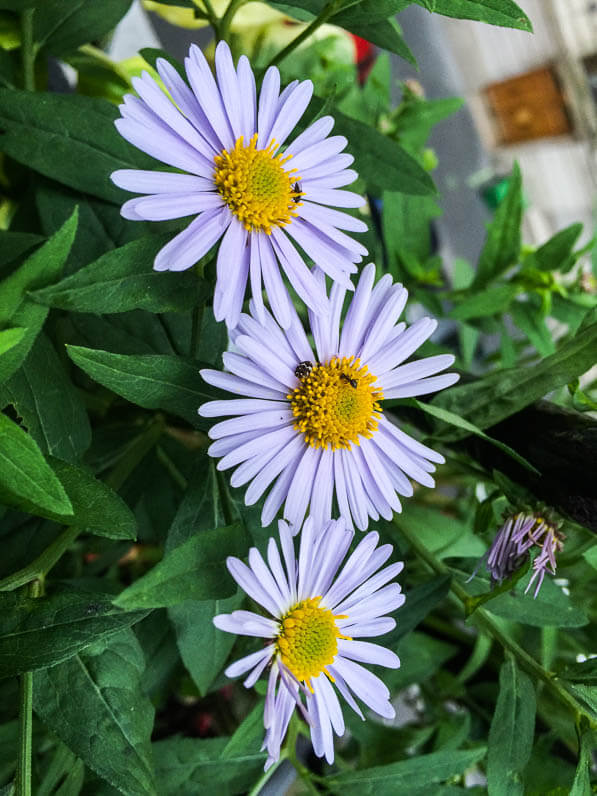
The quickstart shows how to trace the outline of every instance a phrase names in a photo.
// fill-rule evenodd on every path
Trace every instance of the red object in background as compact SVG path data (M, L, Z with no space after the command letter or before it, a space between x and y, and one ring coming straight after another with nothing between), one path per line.
M371 70L376 58L376 48L368 41L354 34L351 34L355 47L355 60L358 70L359 84L364 84Z

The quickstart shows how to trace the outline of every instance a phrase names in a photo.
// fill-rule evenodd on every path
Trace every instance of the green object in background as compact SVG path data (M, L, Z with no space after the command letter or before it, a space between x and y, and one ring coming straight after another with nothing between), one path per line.
M508 191L511 179L510 175L503 177L496 177L481 187L480 194L483 201L490 210L495 211L501 203ZM523 194L522 201L522 207L525 208L529 206L529 201Z

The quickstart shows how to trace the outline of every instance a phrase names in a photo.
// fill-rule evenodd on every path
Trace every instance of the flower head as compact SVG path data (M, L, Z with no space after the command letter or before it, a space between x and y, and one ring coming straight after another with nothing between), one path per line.
M520 569L533 547L537 547L541 550L535 557L532 564L533 573L525 590L527 593L533 583L537 579L534 597L538 596L546 571L555 576L556 568L555 554L563 548L563 536L555 523L549 520L541 513L531 513L520 512L506 517L486 555L485 565L491 576L491 580L499 583Z
M359 664L366 663L396 668L401 664L395 653L379 645L354 639L381 635L393 629L396 621L385 615L395 610L405 602L400 585L393 580L403 568L402 561L381 568L392 552L391 545L378 546L379 535L372 531L363 538L342 566L353 537L342 519L329 521L322 527L308 517L302 530L299 555L296 561L292 536L288 524L280 520L279 531L282 556L274 539L270 537L267 552L267 564L255 547L249 551L249 566L232 557L226 561L230 573L247 594L269 612L271 618L242 610L216 616L213 621L220 630L267 639L265 647L233 663L225 672L230 678L249 673L244 683L249 688L270 665L264 716L265 734L264 748L269 752L266 768L277 759L294 707L298 708L309 724L315 753L332 763L334 757L333 734L343 735L344 721L336 690L363 719L355 697L384 718L393 718L396 712L389 701L389 691L379 678Z
M171 99L147 72L132 81L138 96L126 95L116 126L123 137L143 151L183 173L167 171L118 170L111 175L117 186L142 195L123 204L121 214L131 220L164 220L196 215L195 219L158 252L153 268L178 271L191 267L220 239L214 307L215 318L236 326L249 280L258 318L263 321L262 283L265 287L275 317L284 329L290 324L291 302L279 271L280 265L300 298L314 311L327 313L326 295L305 263L300 250L346 287L366 249L341 230L366 231L366 223L332 207L360 207L365 200L350 191L338 190L356 180L356 173L348 168L354 158L342 152L347 142L343 136L328 136L335 122L328 116L318 119L287 145L288 138L309 104L313 88L311 81L295 81L280 92L280 74L274 66L267 69L258 99L255 80L247 58L242 55L235 69L228 45L222 41L215 50L215 79L200 49L193 44L184 63L190 87L167 61L158 58L157 69Z
M244 502L254 504L273 483L264 505L261 523L268 525L284 503L284 516L297 531L309 509L318 523L330 518L334 494L341 514L349 527L368 528L368 517L392 519L392 512L401 510L398 494L409 497L414 492L409 478L430 487L435 485L430 473L445 459L401 430L384 413L382 400L421 395L447 387L459 379L455 373L434 375L453 364L453 355L437 355L402 365L433 332L438 322L423 317L409 327L397 321L406 303L408 291L385 276L374 286L375 266L364 268L340 332L340 321L346 289L336 282L331 288L329 317L319 317L309 312L315 352L294 309L288 330L282 330L268 312L260 324L253 307L250 315L243 314L233 334L234 350L223 354L227 372L202 370L202 377L211 384L246 398L204 403L198 411L204 417L233 416L211 427L210 455L221 458L219 470L237 467L230 481L236 487L249 483ZM315 278L324 289L324 273L316 269Z

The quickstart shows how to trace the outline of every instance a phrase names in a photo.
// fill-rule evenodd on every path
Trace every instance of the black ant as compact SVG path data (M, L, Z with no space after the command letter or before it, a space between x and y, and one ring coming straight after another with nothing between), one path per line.
M296 182L293 187L293 191L298 194L302 194L300 182ZM301 201L301 195L297 195L292 197L294 202L297 203Z
M344 373L340 373L340 379L345 382L350 384L351 388L357 389L358 384L356 379L353 379Z

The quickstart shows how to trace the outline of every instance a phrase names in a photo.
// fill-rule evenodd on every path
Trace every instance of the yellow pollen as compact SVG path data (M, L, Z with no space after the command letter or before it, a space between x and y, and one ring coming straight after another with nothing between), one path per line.
M287 225L297 214L297 208L301 203L300 177L296 176L296 169L285 170L283 166L293 156L274 153L279 147L273 139L266 149L257 149L257 134L255 134L248 145L244 145L243 135L238 138L233 149L215 156L214 182L221 196L232 212L249 231L263 231L270 235L272 228Z
M378 427L378 420L382 411L379 401L383 400L383 391L374 385L376 379L361 362L353 357L334 358L327 364L317 364L288 397L296 420L294 428L304 434L306 442L313 447L331 448L335 450L341 448L351 449L352 442L359 445L359 437L371 438Z
M321 596L301 601L291 608L280 621L280 628L276 642L277 650L282 662L297 680L305 682L308 688L312 690L310 679L318 676L323 672L332 679L326 667L332 663L337 652L337 638L350 639L342 634L336 624L336 619L347 618L343 615L335 615L328 609L320 606Z

